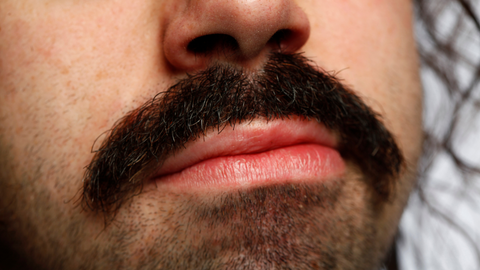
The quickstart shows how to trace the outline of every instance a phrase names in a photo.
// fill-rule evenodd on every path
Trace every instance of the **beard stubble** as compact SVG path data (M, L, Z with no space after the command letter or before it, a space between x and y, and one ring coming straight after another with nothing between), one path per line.
M254 76L227 66L216 66L179 82L161 95L119 120L99 149L87 170L82 200L86 210L102 215L113 225L107 241L112 245L101 252L120 268L132 269L372 269L379 261L382 253L376 245L375 219L386 202L403 165L403 158L392 136L375 113L351 91L330 74L316 70L300 55L273 54L263 70ZM181 194L166 190L149 190L145 183L153 169L163 165L163 161L190 142L199 139L211 129L222 130L226 127L255 119L287 119L292 116L302 117L305 121L318 121L340 135L340 152L349 165L345 177L321 183L271 185L215 194L190 191ZM150 209L148 213L139 209Z

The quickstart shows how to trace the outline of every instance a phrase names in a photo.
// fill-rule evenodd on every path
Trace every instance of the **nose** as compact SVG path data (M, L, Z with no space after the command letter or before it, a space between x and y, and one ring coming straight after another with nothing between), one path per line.
M166 59L177 69L184 71L192 71L206 67L213 61L225 61L246 66L258 65L267 54L272 51L279 51L287 53L295 52L303 46L308 39L310 32L310 26L306 15L301 8L291 0L175 0L166 18L166 26L163 41L163 48Z

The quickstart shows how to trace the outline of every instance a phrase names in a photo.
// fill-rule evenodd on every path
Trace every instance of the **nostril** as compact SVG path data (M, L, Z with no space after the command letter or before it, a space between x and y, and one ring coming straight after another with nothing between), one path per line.
M187 50L194 53L200 53L207 54L211 53L215 51L235 51L239 49L239 45L237 41L232 36L224 34L209 34L211 35L206 35L198 37L192 40L187 46Z
M278 49L282 49L282 42L292 37L292 31L288 29L282 29L275 32L275 34L269 39L268 43L271 45L276 45Z
M306 43L310 34L310 25L306 13L292 0L247 0L179 0L170 2L181 2L183 7L178 6L178 10L184 10L175 16L171 15L163 34L163 49L165 58L172 70L190 72L203 69L213 64L220 63L228 63L252 69L264 64L269 52L295 53Z
M187 50L192 53L197 54L203 54L207 55L216 52L236 52L240 49L239 44L235 38L229 35L225 34L211 34L198 37L189 42L187 46ZM292 37L293 33L290 29L280 29L272 35L268 42L269 45L277 48L282 51L282 43Z

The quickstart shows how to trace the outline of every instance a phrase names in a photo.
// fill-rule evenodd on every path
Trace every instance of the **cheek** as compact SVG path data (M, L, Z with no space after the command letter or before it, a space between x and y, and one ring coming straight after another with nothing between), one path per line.
M135 102L142 103L143 93L138 92L157 84L145 82L151 75L146 69L158 71L154 57L147 57L145 51L153 53L151 48L145 49L142 44L156 44L143 35L133 35L133 26L118 24L114 25L114 15L127 17L120 22L132 21L128 12L110 7L96 7L91 5L73 6L51 5L47 7L39 2L35 8L29 9L6 0L0 6L0 39L10 42L0 42L0 125L2 132L1 144L10 146L11 162L14 166L17 179L23 178L53 190L66 181L64 173L75 177L76 184L80 185L83 169L92 156L91 152L92 144L98 136L109 129L115 121L134 106ZM93 15L90 20L85 20L87 13ZM138 53L132 48L137 48L143 53ZM98 10L108 13L100 15Z
M412 7L410 1L402 0L383 1L373 0L358 1L348 0L335 1L304 1L304 9L309 15L312 25L311 38L304 48L305 55L312 58L322 68L328 71L337 72L337 76L354 89L365 101L369 105L382 116L387 126L395 136L408 161L414 164L420 154L422 133L422 96L412 22Z

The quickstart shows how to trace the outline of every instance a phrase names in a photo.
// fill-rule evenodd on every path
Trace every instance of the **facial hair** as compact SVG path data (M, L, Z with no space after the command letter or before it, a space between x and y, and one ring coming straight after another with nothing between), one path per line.
M223 130L227 125L234 126L239 123L260 118L268 120L281 119L297 116L324 124L328 128L339 134L340 142L339 150L344 159L353 160L363 171L381 201L387 199L403 164L403 157L391 134L382 123L379 116L372 110L356 95L331 74L314 68L308 60L299 54L288 55L277 53L271 55L263 69L254 73L250 73L224 65L216 65L200 73L182 80L139 108L129 113L112 128L107 138L96 152L94 157L87 169L84 179L83 204L92 211L100 211L107 215L116 212L127 199L141 191L144 179L148 178L154 169L161 167L165 159L181 149L189 142L204 136L208 129Z
M381 122L381 118L338 79L314 66L301 55L273 54L262 70L252 71L241 70L227 65L215 65L202 72L188 76L123 118L110 130L87 168L84 178L83 198L84 212L71 208L70 201L60 205L54 200L49 200L49 193L36 193L34 205L55 210L39 212L35 207L29 207L36 218L15 221L17 211L12 211L3 239L21 253L21 262L32 265L34 269L134 269L316 269L371 270L378 266L386 248L380 244L376 224L403 165L403 158L391 135ZM258 119L270 120L300 118L306 121L317 121L333 131L339 138L339 150L348 168L344 177L321 183L281 184L211 193L193 191L177 192L158 189L152 191L145 188L152 170L163 166L164 160L214 129L218 131ZM39 230L29 235L10 237L20 225ZM78 179L77 175L60 175L56 182L63 182L67 179ZM36 222L42 218L47 220L42 228ZM109 221L102 231L102 217ZM32 249L37 256L29 256ZM65 209L72 212L63 216Z

